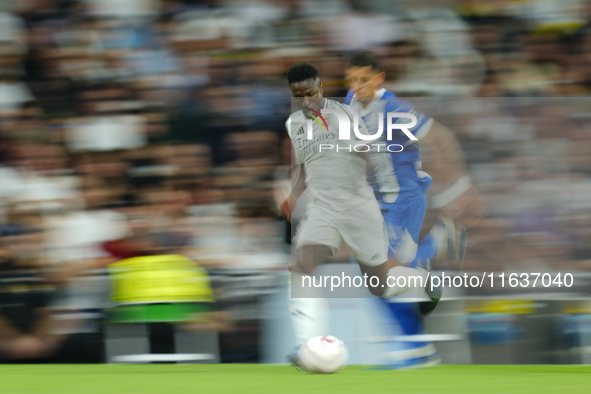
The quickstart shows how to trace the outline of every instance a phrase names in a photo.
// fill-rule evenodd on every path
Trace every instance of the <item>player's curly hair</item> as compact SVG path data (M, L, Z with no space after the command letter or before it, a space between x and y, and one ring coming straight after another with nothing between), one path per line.
M348 62L348 67L370 67L377 72L381 72L382 70L380 63L381 63L381 56L376 53L369 51L361 51L351 57Z
M301 63L292 67L291 67L287 74L288 85L290 84L304 81L311 78L315 80L319 78L319 74L317 69L313 66L309 64L305 63Z

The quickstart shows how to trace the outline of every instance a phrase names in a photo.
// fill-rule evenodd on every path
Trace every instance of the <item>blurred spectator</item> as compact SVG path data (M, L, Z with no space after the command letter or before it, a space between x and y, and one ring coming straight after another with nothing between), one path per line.
M57 283L51 279L50 270L42 256L44 231L38 211L20 207L15 207L9 214L7 220L0 228L1 233L0 244L0 359L4 362L26 361L49 361L58 356L68 336L60 333L64 326L64 322L54 319L55 311L52 305L57 293Z

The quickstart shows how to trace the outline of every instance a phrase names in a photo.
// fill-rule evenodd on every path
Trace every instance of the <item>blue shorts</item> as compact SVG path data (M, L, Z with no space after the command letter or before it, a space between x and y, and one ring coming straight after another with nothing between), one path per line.
M388 256L403 264L409 264L414 260L417 253L420 232L426 212L426 197L425 193L420 193L410 201L388 204L380 203L380 205L385 222L388 235L389 247Z

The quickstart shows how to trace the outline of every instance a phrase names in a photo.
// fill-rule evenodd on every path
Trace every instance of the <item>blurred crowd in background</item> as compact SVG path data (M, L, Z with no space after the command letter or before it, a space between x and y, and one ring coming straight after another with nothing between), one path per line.
M591 101L586 97L591 91L591 0L45 0L0 0L0 257L3 271L44 278L44 292L60 294L51 302L62 311L101 309L101 289L93 290L90 277L118 259L160 253L184 253L209 271L218 303L217 329L226 333L221 339L222 361L257 361L257 305L244 300L264 295L275 285L272 273L286 268L290 262L285 223L277 217L276 185L288 179L284 122L290 111L290 93L285 76L290 66L305 61L318 67L327 97L345 97L343 73L348 57L359 50L374 50L382 55L388 88L412 101L458 133L472 177L491 207L489 216L472 232L465 267L470 270L581 271L591 269ZM8 358L45 357L60 345L45 343L39 338L3 347Z

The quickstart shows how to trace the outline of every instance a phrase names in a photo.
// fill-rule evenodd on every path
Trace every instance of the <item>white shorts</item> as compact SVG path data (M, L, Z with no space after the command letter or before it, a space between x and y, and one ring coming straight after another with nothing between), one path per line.
M386 262L389 245L384 220L379 205L376 200L371 199L362 205L354 207L346 211L338 212L310 201L306 214L297 231L295 244L297 248L307 245L325 245L331 248L333 253L344 242L350 249L357 261L367 266L374 267Z

